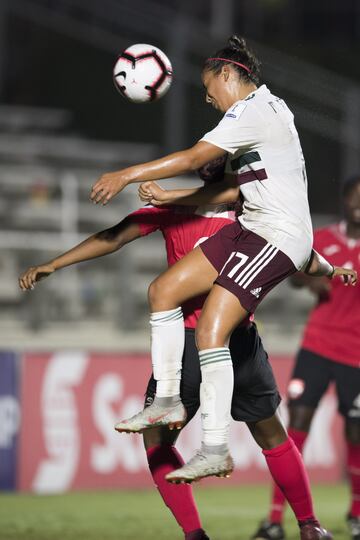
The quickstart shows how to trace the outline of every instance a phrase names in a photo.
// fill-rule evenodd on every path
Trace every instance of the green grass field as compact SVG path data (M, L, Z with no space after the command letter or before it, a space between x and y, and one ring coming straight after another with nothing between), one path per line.
M60 496L0 495L0 540L6 540L143 540L181 540L184 536L155 490L127 491L72 493ZM261 486L240 486L242 487L195 488L195 493L205 528L212 540L247 540L266 511L269 493L267 489ZM336 540L349 540L344 519L348 502L347 486L329 486L316 486L313 491L318 516L324 525L332 531ZM286 525L287 535L289 540L298 538L296 523L290 512L287 511Z

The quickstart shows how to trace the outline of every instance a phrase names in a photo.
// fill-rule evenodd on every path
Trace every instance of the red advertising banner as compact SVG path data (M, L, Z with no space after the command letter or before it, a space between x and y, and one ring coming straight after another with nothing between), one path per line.
M151 368L150 358L146 355L120 354L105 354L67 351L44 354L28 354L23 356L21 397L22 419L20 433L20 447L18 485L19 489L41 493L61 492L72 489L138 487L151 485L141 435L120 435L113 430L115 422L140 410L143 404L143 396ZM336 412L336 397L330 392L324 399L317 413L305 451L305 457L312 481L335 481L341 478L342 469L341 424ZM231 432L231 450L237 467L229 482L235 483L266 482L269 477L261 451L251 437L246 425L233 422ZM185 428L179 438L178 447L186 460L200 444L200 424L198 416ZM285 392L292 365L292 359L282 357L271 360L281 392ZM219 482L216 478L207 482ZM284 418L287 409L283 406Z

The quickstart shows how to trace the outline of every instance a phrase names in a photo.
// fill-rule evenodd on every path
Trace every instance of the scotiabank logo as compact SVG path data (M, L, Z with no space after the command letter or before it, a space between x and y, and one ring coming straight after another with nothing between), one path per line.
M144 400L143 394L150 372L150 361L148 357L138 355L134 356L97 355L80 352L62 352L53 354L28 355L24 357L22 390L23 418L21 426L20 465L20 488L40 492L60 492L76 487L115 487L121 485L139 485L144 483L143 474L146 469L146 459L141 436L120 436L114 429L114 424L122 418L128 417L142 408Z
M52 354L25 355L23 362L22 391L22 417L20 435L20 464L19 485L21 489L43 493L60 492L72 489L119 487L139 487L153 484L148 472L142 436L118 434L114 429L114 425L118 420L131 416L142 408L144 401L144 393L150 373L150 358L146 355L105 355L80 352L61 352ZM330 396L324 400L315 422L306 453L308 465L323 474L313 478L322 479L336 478L340 473L336 446L337 440L334 428L335 404L334 396ZM231 436L231 450L235 460L237 471L232 477L232 481L250 482L263 481L267 478L265 462L261 452L244 423L232 423ZM179 437L178 447L185 459L189 459L200 443L200 421L198 415ZM291 368L290 361L274 362L279 384L286 389L287 373ZM8 423L8 439L15 428L17 415L10 412L8 403L6 418L13 418Z
M79 353L70 354L58 353L49 361L44 374L43 383L40 390L40 418L42 422L44 443L46 451L48 457L39 464L34 477L32 485L33 489L38 492L62 491L69 487L79 463L81 447L78 412L75 399L74 390L80 383L83 378L88 362L86 355Z
M143 407L144 401L141 395L126 395L126 386L122 376L117 373L108 373L100 377L94 388L92 404L92 412L96 428L101 435L102 442L91 444L90 460L93 470L101 474L110 474L120 467L128 473L137 473L146 468L145 454L141 436L121 436L114 431L114 426L119 420L133 415ZM114 409L111 404L121 401L121 407Z

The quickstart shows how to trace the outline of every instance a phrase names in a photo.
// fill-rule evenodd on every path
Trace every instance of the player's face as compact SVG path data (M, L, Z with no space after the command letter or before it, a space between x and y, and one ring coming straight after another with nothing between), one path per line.
M232 101L229 97L227 90L227 81L225 77L223 71L217 75L211 71L204 71L202 75L202 79L204 87L206 91L206 102L212 105L213 107L221 112L226 112L227 109L232 105Z
M360 225L360 178L359 181L347 195L344 199L344 209L345 217L348 222L353 224Z

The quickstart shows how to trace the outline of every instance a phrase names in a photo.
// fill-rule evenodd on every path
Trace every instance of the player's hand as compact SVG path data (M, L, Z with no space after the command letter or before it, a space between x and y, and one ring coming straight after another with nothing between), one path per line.
M54 265L49 264L45 264L35 267L31 267L22 274L19 278L19 285L22 290L30 290L34 289L35 283L47 277L55 271Z
M120 192L128 185L128 181L123 177L120 170L120 172L107 173L101 176L99 180L95 183L93 187L90 195L90 199L96 204L100 203L105 206L110 200Z
M141 184L138 190L139 197L142 201L147 202L156 206L160 206L169 202L168 191L159 186L156 182L149 181Z
M341 277L343 281L345 286L349 285L355 286L357 282L357 274L356 270L350 269L348 268L338 267L334 266L334 271L330 279L334 279L336 277Z

